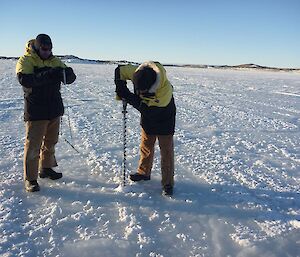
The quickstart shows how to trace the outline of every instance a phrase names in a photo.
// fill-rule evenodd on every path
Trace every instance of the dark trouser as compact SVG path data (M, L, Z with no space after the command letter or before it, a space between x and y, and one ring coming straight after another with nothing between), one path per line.
M162 180L161 182L163 186L168 185L174 186L174 152L173 135L147 135L145 131L142 129L141 135L140 158L139 162L138 173L149 176L151 175L151 171L153 163L154 153L154 148L157 137L159 143L161 158L161 166Z
M58 141L60 122L60 117L51 120L27 121L25 125L26 127L26 135L24 151L24 179L30 181L37 180L38 176L38 170L42 168L49 168L57 166L57 163L55 157L55 146Z

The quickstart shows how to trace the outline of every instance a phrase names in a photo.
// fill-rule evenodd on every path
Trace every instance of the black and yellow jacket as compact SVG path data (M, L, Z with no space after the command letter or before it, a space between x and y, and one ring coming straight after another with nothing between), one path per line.
M143 68L147 66L153 69L156 73L156 79L155 83L151 86L148 92L154 96L149 97L131 93L126 99L128 103L141 112L141 125L147 134L152 135L167 135L174 134L175 128L175 124L176 108L173 96L173 88L171 84L168 80L166 75L166 71L162 65L158 62L146 62L138 66L128 64L130 65L119 66L118 70L119 74L115 75L121 80L130 80L134 82L134 73Z
M59 76L55 76L54 70L60 68L67 68L67 66L58 58L52 55L46 60L42 60L33 48L34 38L26 44L25 54L21 57L19 59L16 66L16 72L19 83L23 86L24 96L24 120L27 121L46 120L50 120L63 115L64 111L63 103L60 91L61 85L61 79ZM76 77L71 69L71 76L68 75L67 84L73 83Z

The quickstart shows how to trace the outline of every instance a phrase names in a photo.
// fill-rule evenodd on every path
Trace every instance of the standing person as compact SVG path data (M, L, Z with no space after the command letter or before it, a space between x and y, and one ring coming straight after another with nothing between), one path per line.
M153 162L155 141L158 139L161 157L161 165L163 194L168 195L173 195L174 179L174 152L173 137L175 129L175 121L176 109L173 94L173 88L166 76L166 72L163 66L157 62L146 62L138 66L130 65L118 66L115 70L115 76L116 92L119 97L124 99L141 113L141 133L140 156L137 172L129 176L132 181L150 180L152 166ZM131 80L134 85L134 94L129 91L126 80Z
M62 177L62 173L55 172L52 168L57 166L55 155L55 146L58 141L60 122L60 118L64 112L64 108L60 90L62 81L64 81L64 73L67 85L75 82L76 76L71 68L66 66L61 60L52 54L52 42L50 37L45 34L39 34L36 38L29 41L26 45L25 55L19 58L16 67L16 72L19 83L23 86L24 96L24 117L26 130L26 134L24 152L24 178L26 191L32 192L41 190L37 182L38 174L40 178L49 178L53 180L58 179Z

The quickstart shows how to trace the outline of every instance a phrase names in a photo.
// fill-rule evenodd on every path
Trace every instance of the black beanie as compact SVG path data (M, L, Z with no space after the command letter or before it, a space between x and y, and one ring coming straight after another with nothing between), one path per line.
M51 39L48 35L44 34L39 34L36 38L34 44L35 49L38 50L42 46L46 46L52 48L52 43Z
M134 77L135 86L136 86L138 90L149 90L154 83L155 83L157 75L155 71L152 68L148 67L143 67L143 68L135 72Z

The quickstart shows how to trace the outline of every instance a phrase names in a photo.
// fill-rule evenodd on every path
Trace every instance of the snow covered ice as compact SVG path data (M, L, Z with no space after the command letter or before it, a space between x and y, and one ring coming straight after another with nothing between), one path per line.
M292 73L181 68L167 67L168 76L174 87L174 94L177 106L177 126L175 138L176 169L174 198L161 197L159 152L157 148L151 181L136 183L127 182L126 188L120 188L123 152L122 143L122 104L115 100L113 77L115 65L71 64L78 77L75 83L62 89L66 110L69 114L74 143L80 154L76 153L63 139L71 140L67 116L63 118L62 130L63 134L57 146L58 171L63 172L64 177L59 181L39 180L41 191L36 193L26 193L23 184L22 160L25 129L23 119L23 95L14 73L16 61L0 60L0 131L1 153L0 170L1 174L0 203L0 256L152 256L211 256L215 257L232 256L300 256L300 97L300 74ZM128 166L131 173L136 170L139 154L140 129L139 112L128 106Z

